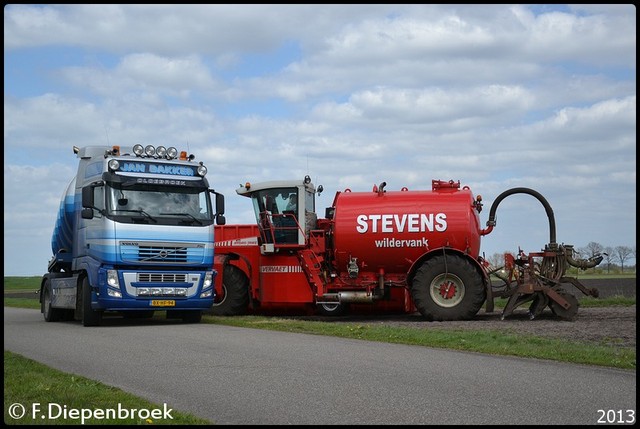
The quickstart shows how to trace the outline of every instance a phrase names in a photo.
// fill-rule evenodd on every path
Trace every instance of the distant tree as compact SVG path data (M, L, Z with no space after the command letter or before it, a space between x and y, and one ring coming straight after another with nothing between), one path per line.
M587 256L589 258L594 257L602 253L604 249L602 245L596 242L591 242L586 246Z
M602 245L596 242L589 242L587 246L583 248L579 249L579 252L583 258L587 259L595 257L602 254L603 250L604 249ZM595 273L595 266L594 271Z
M621 265L621 271L624 272L624 262L631 256L633 252L631 248L627 246L617 246L614 251L616 256L618 259Z
M610 272L610 268L611 264L615 261L615 257L614 250L612 247L605 247L603 250L602 255L604 258L604 260L607 265L607 274L611 273Z
M502 253L495 253L489 257L487 259L491 265L495 268L501 267L504 266L504 253L508 253L506 251Z

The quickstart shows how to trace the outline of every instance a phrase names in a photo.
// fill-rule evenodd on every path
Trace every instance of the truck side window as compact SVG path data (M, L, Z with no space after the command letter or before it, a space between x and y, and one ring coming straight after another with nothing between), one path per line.
M105 195L104 186L101 186L94 188L94 206L99 210L94 210L94 216L101 217L101 213L104 213L105 205Z

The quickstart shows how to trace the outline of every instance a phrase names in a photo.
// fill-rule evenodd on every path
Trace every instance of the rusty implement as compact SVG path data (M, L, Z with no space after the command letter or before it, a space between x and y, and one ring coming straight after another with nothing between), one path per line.
M564 288L565 284L570 284L586 295L598 297L598 289L587 289L575 277L564 277L568 264L581 269L586 269L595 266L601 262L602 256L597 256L588 260L578 260L573 257L573 247L569 245L561 246L554 245L547 245L542 252L526 254L520 251L516 258L510 254L505 254L505 266L492 273L505 283L492 290L491 298L507 298L508 300L501 316L503 320L512 314L516 308L526 303L530 303L528 313L530 319L534 319L542 314L545 308L549 307L554 315L563 320L573 320L577 314L579 306L578 299ZM487 304L487 309L493 309L493 302Z

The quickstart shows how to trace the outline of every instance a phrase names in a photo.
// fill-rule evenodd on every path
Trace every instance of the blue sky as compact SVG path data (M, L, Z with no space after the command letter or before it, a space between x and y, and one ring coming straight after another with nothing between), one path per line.
M370 191L375 183L387 182L387 190L430 189L432 179L459 181L485 200L481 220L484 227L493 199L508 189L527 186L547 198L555 214L557 242L584 248L592 241L608 247L636 247L636 8L632 5L274 5L88 5L6 5L4 14L4 276L43 275L51 255L51 237L60 197L77 168L72 146L139 143L171 145L188 150L208 166L211 186L226 195L227 223L253 223L252 208L246 199L234 194L240 183L301 178L308 174L325 188L316 205L321 217L338 190ZM530 195L513 195L499 205L495 230L483 238L482 251L488 256L506 251L539 252L549 241L549 225L543 206Z

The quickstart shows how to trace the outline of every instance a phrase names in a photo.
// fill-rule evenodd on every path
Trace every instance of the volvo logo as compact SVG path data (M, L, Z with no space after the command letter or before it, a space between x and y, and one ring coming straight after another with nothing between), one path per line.
M159 252L159 257L162 258L166 258L168 256L168 252L165 250L163 250Z

